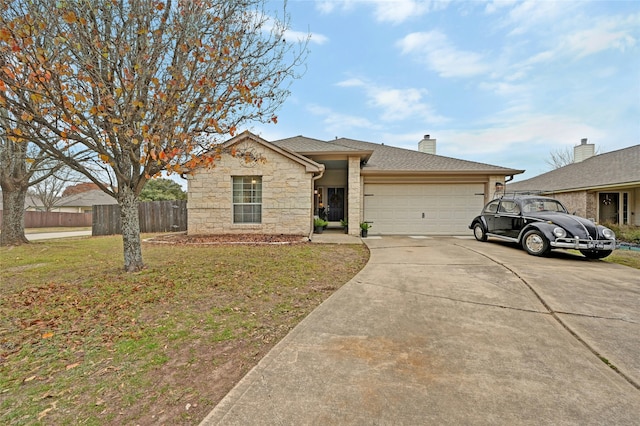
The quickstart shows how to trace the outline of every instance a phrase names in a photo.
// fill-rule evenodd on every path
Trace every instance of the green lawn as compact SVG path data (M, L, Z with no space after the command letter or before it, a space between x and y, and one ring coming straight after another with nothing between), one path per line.
M324 245L307 243L290 245L216 246L203 247L143 244L143 254L148 269L131 275L122 271L122 245L120 236L45 241L0 250L0 425L44 424L198 424L239 379L278 341L314 308L359 271L369 258L365 245Z

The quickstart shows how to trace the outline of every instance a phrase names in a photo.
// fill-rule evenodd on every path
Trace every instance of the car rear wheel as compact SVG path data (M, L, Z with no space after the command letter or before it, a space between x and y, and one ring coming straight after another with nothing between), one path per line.
M545 236L541 232L537 230L529 230L524 236L522 240L522 245L525 250L530 254L536 256L543 256L549 253L550 247L549 242Z
M586 257L590 259L601 259L611 254L613 252L610 250L603 250L593 251L581 250L581 253Z
M487 236L485 231L483 227L480 223L476 223L473 228L474 237L479 241L483 242L487 241Z

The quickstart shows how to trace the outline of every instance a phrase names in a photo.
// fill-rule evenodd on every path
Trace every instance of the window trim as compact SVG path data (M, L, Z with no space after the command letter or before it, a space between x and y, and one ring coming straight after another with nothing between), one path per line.
M263 181L261 175L235 175L231 177L232 192L231 190L231 202L232 206L231 213L232 224L237 225L251 225L262 224L262 208L263 204L262 193L263 188L262 185ZM240 208L251 205L250 212L236 212L236 207ZM243 201L248 196L250 201ZM238 185L242 185L237 193ZM246 182L247 179L251 179L251 182ZM249 190L249 194L244 193ZM256 184L255 188L251 187ZM240 201L235 200L240 199Z

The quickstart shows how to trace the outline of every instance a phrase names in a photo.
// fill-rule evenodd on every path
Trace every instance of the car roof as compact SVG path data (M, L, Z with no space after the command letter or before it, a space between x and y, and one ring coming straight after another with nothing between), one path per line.
M514 195L508 194L503 196L495 198L489 202L491 203L495 201L504 200L518 201L535 200L546 200L560 202L553 198L544 196L532 195Z

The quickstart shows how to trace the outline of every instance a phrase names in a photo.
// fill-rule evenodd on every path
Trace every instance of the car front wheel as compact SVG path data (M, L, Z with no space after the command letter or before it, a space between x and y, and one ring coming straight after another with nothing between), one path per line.
M476 223L473 228L474 237L479 241L483 242L487 241L487 236L485 231L483 227L480 223Z
M529 230L524 236L522 240L522 245L525 250L530 254L536 256L544 256L549 252L550 248L549 242L545 236L541 232L537 230Z
M601 259L611 254L613 252L610 250L603 250L593 251L581 250L581 253L586 257L590 259Z

